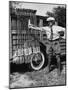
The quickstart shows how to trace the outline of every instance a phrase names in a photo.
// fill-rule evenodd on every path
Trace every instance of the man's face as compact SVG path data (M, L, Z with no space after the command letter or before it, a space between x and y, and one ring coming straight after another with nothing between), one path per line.
M50 26L54 25L53 24L53 21L49 21L48 24Z

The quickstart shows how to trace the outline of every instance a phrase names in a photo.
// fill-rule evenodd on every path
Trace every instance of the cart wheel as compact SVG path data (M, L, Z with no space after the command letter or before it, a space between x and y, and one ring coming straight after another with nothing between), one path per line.
M42 52L39 53L35 54L34 54L31 59L31 65L32 69L37 70L41 69L43 67L45 60L44 56Z

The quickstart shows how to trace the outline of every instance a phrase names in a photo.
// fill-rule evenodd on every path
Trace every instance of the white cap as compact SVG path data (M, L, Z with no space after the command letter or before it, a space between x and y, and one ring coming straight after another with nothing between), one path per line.
M49 17L48 16L47 21L55 21L55 18L53 17Z

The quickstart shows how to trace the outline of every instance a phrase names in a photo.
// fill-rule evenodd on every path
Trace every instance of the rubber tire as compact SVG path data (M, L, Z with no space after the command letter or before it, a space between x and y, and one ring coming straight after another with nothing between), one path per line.
M34 70L40 70L43 66L45 62L45 58L43 53L41 51L40 53L42 56L42 60L43 60L40 66L38 67L34 67L32 61L33 58L35 54L31 57L31 61L30 65L31 63L31 68Z

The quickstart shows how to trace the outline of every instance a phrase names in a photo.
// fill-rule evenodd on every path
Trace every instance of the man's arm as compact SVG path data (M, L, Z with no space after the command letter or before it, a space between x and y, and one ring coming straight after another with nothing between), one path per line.
M43 29L40 27L35 26L31 24L31 25L28 26L29 29L41 30Z

